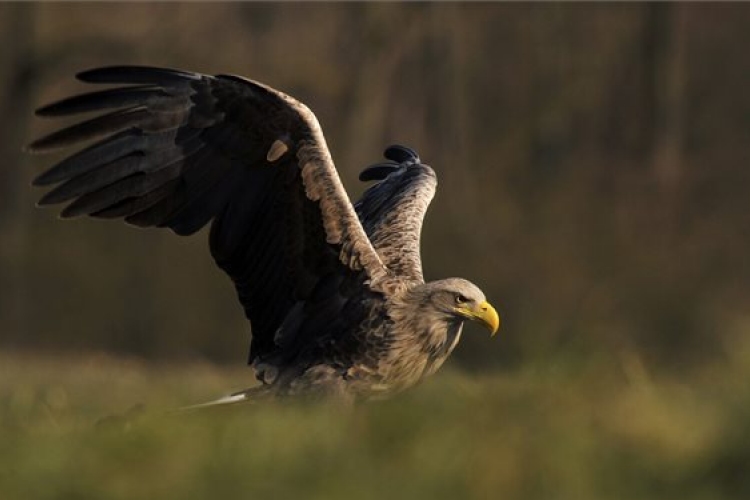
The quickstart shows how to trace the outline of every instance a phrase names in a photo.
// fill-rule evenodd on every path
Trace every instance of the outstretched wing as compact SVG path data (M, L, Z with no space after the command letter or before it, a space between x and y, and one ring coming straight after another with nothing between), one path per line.
M308 108L294 99L263 84L233 76L210 76L169 69L125 66L94 69L77 75L82 82L129 85L71 97L38 109L39 116L63 116L92 111L112 111L45 136L29 145L31 152L46 152L99 138L94 144L68 157L36 178L35 186L58 185L41 198L39 205L67 203L61 217L84 215L103 218L122 218L133 225L168 227L181 236L194 233L213 219L209 245L217 264L231 276L252 326L251 360L275 349L274 335L292 307L312 295L322 278L333 273L355 275L376 290L378 281L387 276L387 270L369 242L337 174L317 120Z
M416 152L412 149L396 145L386 149L384 155L388 161L368 167L360 175L360 180L365 181L375 180L379 182L368 189L354 206L358 214L367 234L385 266L398 276L408 280L423 282L423 278L420 251L420 240L422 225L426 211L435 193L437 182L436 174L429 166L422 164Z

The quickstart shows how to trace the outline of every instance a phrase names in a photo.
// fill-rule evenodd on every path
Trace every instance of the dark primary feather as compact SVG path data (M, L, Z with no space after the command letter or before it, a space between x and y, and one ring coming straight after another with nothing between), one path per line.
M134 153L140 153L147 154L151 152L180 146L189 140L196 137L198 131L193 131L189 134L176 130L170 130L159 133L145 133L134 126L124 131L106 138L70 156L34 179L33 184L37 186L43 186L58 183L64 180L76 177L100 166Z
M389 175L399 169L399 165L394 162L385 162L372 165L364 169L359 175L359 180L364 182L373 181L379 181L384 179Z
M129 84L152 84L171 87L180 86L192 81L197 81L203 79L204 75L175 69L140 66L109 66L79 72L75 77L79 80L90 83Z
M70 146L88 140L105 136L132 126L139 126L151 117L150 113L143 107L136 106L120 110L88 120L50 134L31 143L28 148L31 152L46 152L56 149Z
M163 89L152 85L144 85L131 87L110 89L71 97L45 106L36 110L36 116L52 117L94 111L100 111L104 109L138 105L147 105L158 106L160 102L165 102L168 106L170 100L176 101L185 99L190 93L189 87L179 88L175 90L170 94Z
M417 153L414 149L401 145L392 145L387 148L384 153L385 158L400 164L409 163L420 163L420 159Z
M58 116L102 110L106 113L41 138L28 146L31 151L43 152L84 143L87 147L63 160L36 178L34 185L57 185L40 200L41 205L71 202L62 212L63 217L86 215L104 218L123 218L133 225L168 227L181 236L194 233L213 220L210 235L211 252L219 266L232 278L252 328L251 360L278 355L274 337L294 307L304 318L304 327L284 331L285 356L291 356L317 342L322 331L335 336L353 330L363 317L342 313L345 304L362 300L388 273L372 247L337 176L315 117L302 104L262 84L232 76L209 76L169 69L138 67L106 67L83 72L77 76L83 82L132 85L67 98L39 109L39 116ZM268 157L273 144L280 139L286 147L280 157Z
M359 180L364 182L376 180L380 181L384 179L389 175L399 170L400 166L410 164L420 164L420 159L416 151L411 148L400 145L390 145L383 153L385 158L390 161L374 164L364 169L359 176Z

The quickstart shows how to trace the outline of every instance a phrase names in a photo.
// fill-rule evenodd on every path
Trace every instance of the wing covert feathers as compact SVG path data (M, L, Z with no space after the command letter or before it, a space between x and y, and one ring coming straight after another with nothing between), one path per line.
M340 259L349 268L355 270L364 269L368 273L373 287L377 288L379 283L388 277L388 271L375 251L361 224L328 154L327 150L320 149L316 144L310 143L301 146L299 152L300 163L302 167L302 177L307 197L311 200L318 202L322 213L327 242L341 247Z

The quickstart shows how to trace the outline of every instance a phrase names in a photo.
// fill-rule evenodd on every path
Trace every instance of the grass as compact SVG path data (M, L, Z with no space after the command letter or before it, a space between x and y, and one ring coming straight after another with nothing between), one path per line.
M166 414L168 409L212 398L250 384L249 369L224 369L207 364L157 365L99 355L60 359L22 355L0 355L0 498L8 500L57 499L350 498L507 499L693 499L748 498L750 491L750 345L734 347L723 362L704 366L679 379L649 375L635 358L584 367L529 367L517 373L470 375L448 370L417 388L391 400L363 405L350 412L331 404L244 405L180 416ZM110 418L107 425L95 425L104 416L129 412L135 415L130 423Z

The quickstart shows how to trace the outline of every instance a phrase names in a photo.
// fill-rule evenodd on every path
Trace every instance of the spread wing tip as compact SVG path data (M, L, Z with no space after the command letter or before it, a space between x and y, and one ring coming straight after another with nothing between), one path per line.
M421 162L419 155L414 149L406 146L396 144L386 148L383 155L389 161L375 164L364 169L359 176L359 180L364 182L371 181L383 181L387 176L396 171L403 165L414 164L420 164Z
M418 153L413 149L409 147L397 144L387 147L383 154L385 158L400 164L403 163L421 163Z

